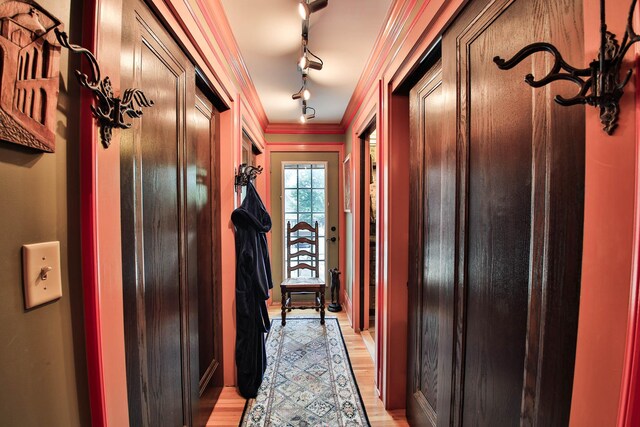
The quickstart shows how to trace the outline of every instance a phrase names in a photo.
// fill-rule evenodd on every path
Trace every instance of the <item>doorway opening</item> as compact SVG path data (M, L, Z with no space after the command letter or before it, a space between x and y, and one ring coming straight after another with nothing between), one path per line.
M291 147L273 148L269 156L270 186L270 204L272 223L272 243L271 262L274 287L272 291L272 304L280 304L281 298L279 285L286 277L286 225L289 220L292 226L300 221L304 221L313 225L317 220L319 226L318 267L320 277L329 283L328 269L340 267L340 243L337 238L340 232L340 218L338 209L340 205L340 153L336 151L289 151ZM301 275L310 272L300 270Z
M360 202L359 223L361 239L359 243L361 256L359 261L360 277L359 289L360 323L364 339L370 354L375 358L376 301L377 291L377 264L376 260L377 244L377 229L376 225L377 217L376 203L378 191L377 186L377 137L375 117L360 136L360 174L359 178L360 188Z

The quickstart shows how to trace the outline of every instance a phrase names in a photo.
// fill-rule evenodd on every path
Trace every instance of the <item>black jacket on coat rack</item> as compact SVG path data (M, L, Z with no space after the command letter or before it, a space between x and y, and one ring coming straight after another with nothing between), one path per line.
M271 228L271 219L253 184L248 182L246 196L240 207L233 211L231 219L235 227L236 261L236 358L238 389L244 398L252 398L256 396L266 368L265 333L269 331L270 325L266 302L269 297L269 290L273 287L266 235Z

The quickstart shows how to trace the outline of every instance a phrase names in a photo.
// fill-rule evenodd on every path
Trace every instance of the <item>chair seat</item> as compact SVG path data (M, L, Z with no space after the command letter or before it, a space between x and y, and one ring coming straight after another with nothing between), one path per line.
M297 278L289 278L284 280L280 285L292 291L307 289L311 291L318 288L326 287L325 281L320 278L310 277L301 277Z

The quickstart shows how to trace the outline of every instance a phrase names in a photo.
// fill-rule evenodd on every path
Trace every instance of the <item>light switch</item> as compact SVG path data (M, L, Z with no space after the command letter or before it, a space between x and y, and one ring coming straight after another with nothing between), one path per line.
M24 283L25 305L27 309L58 299L62 296L60 262L60 250L59 241L51 242L23 245L23 271Z

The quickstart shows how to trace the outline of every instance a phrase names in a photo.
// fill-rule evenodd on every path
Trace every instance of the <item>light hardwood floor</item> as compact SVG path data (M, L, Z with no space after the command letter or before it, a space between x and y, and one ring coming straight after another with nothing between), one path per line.
M371 357L360 334L355 333L350 326L345 312L335 313L327 312L327 317L337 317L346 343L352 365L371 425L375 427L402 426L408 426L404 410L386 411L376 391L374 383L374 365ZM215 390L210 398L214 399L218 393L217 401L206 425L221 427L235 427L239 425L245 402L233 386ZM287 317L301 316L305 317L318 315L308 310L295 310L287 315ZM280 319L280 306L270 306L269 310L270 318L275 319Z

